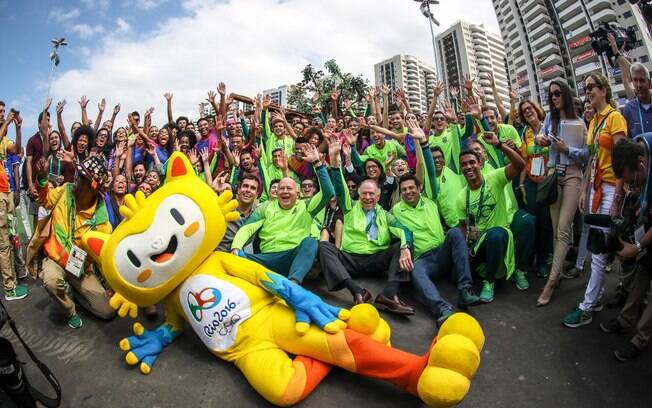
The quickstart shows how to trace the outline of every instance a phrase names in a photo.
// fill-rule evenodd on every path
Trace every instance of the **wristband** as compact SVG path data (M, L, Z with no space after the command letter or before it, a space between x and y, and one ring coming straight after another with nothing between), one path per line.
M498 141L498 142L495 147L497 149L501 149L503 145L503 142L502 141Z

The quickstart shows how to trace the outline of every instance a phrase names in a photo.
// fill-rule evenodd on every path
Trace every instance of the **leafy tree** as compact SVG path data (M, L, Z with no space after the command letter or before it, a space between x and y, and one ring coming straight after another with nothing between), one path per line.
M368 90L368 81L360 74L356 75L343 72L334 59L325 62L323 71L309 64L301 71L302 80L296 84L290 86L288 93L288 104L293 106L297 111L308 114L316 111L317 106L325 116L331 109L331 95L334 88L340 92L338 103L340 110L345 99L349 99L352 103L352 108L356 111L361 111L366 105L366 97Z

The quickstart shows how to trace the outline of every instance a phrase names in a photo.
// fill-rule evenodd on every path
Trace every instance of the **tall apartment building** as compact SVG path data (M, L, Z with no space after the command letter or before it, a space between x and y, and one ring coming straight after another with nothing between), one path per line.
M633 6L626 0L492 0L494 5L505 46L509 70L508 75L519 90L521 97L547 102L547 86L552 79L560 79L567 82L581 97L584 93L582 79L587 73L600 72L610 77L614 93L621 103L624 102L624 90L620 71L611 67L605 59L595 53L592 48L590 34L602 23L615 23L623 27L634 27L638 41L635 49L630 52L631 57L652 69L650 58L652 51L652 38L644 23L638 6Z
M287 96L289 87L287 85L283 85L276 88L265 90L263 92L263 96L269 96L272 102L273 103L284 108L287 107Z
M436 81L436 76L434 68L425 64L418 58L410 55L400 54L378 63L374 65L375 81L376 86L387 85L394 90L399 88L404 90L411 109L415 112L423 113L427 112L429 103L433 93L432 89Z
M505 53L502 39L499 35L488 32L482 25L475 25L462 21L458 21L435 38L439 54L441 56L439 70L442 79L448 87L457 87L461 89L464 79L464 75L469 74L478 79L484 91L488 104L495 106L495 102L490 85L489 74L493 74L500 99L508 106L509 102L509 83L506 66Z

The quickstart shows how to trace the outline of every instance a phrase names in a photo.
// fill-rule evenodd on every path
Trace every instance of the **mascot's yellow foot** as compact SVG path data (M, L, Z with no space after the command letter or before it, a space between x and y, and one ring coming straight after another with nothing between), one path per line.
M448 407L458 404L466 395L470 387L470 380L476 372L480 362L480 352L484 344L484 335L480 326L474 318L464 313L458 313L448 318L439 332L438 339L431 351L427 365L420 377L418 384L418 393L423 402L432 407Z
M389 325L380 316L376 308L370 304L363 303L365 304L358 304L351 308L351 315L347 322L348 328L357 332L367 335L373 339L382 343L389 345L389 343L391 332Z

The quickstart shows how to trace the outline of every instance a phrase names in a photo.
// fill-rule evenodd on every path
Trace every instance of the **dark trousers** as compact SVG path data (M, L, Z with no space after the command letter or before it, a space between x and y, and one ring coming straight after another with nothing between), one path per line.
M541 267L547 264L552 253L553 245L553 231L549 206L540 205L536 201L538 185L529 179L525 179L525 185L527 200L527 212L535 218L535 236L527 238L534 243L534 254L536 258L536 263L537 267ZM519 269L525 270L529 265L519 265Z
M267 253L245 254L246 258L256 262L270 269L275 272L301 283L309 272L312 266L317 253L317 240L311 237L305 237L297 247L284 251Z
M415 261L412 276L413 285L424 303L433 314L438 317L444 312L454 310L453 306L442 297L437 288L434 281L450 274L458 289L460 291L472 286L471 272L467 245L463 234L459 228L453 228L447 232L443 244L425 253Z
M490 282L495 281L495 278L500 267L504 264L504 260L509 238L507 231L504 229L497 226L486 231L484 239L476 251L474 261L477 262L485 262L485 279Z
M391 245L386 249L376 253L367 255L363 255L344 252L340 250L332 243L321 241L319 244L319 254L321 269L327 284L329 291L333 291L342 289L344 280L366 276L380 276L385 271L387 271L388 277L388 282L405 282L409 281L409 274L400 270L399 266L400 248L400 243L396 243Z

